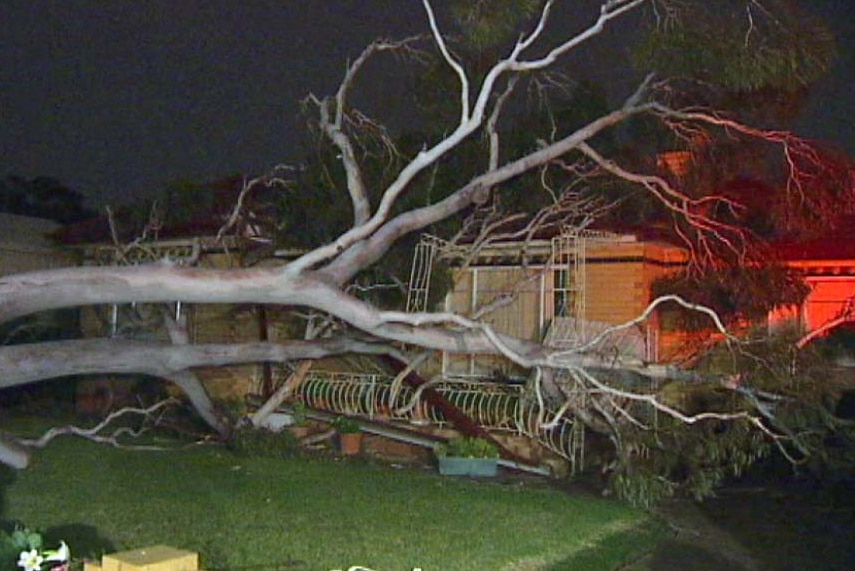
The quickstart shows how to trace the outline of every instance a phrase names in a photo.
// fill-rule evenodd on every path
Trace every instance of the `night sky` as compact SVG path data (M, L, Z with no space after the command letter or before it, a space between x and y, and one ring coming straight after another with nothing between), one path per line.
M300 160L303 124L298 103L309 91L323 96L335 90L346 62L376 37L399 37L427 30L419 0L245 0L183 1L165 0L1 0L0 5L0 176L52 176L87 195L91 206L126 201L178 180L202 182L238 173L259 173L280 162ZM855 120L852 116L855 93L855 24L847 9L850 0L813 0L810 5L833 23L843 46L834 71L816 90L800 129L804 135L829 139L855 153ZM369 98L379 99L380 108L397 108L395 91L375 81L366 86ZM615 69L586 77L607 82Z

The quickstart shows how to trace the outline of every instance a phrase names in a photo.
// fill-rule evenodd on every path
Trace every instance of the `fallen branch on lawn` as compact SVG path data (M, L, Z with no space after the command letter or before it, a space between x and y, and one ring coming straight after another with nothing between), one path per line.
M40 437L36 439L20 439L19 443L27 447L36 448L43 448L55 438L64 435L72 435L79 436L98 443L109 444L114 447L138 450L167 450L163 447L150 445L125 445L118 442L118 437L127 435L133 438L137 438L147 431L149 427L144 427L137 430L127 427L120 427L108 435L98 434L117 419L128 414L139 414L149 418L156 412L160 412L152 425L157 426L164 409L168 406L178 404L178 399L168 398L157 403L147 408L126 407L112 412L103 420L92 428L83 428L72 425L51 428Z

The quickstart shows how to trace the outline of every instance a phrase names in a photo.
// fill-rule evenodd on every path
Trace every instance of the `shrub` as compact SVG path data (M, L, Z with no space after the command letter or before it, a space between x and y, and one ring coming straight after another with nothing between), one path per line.
M493 443L485 439L481 438L462 437L452 439L447 442L438 444L434 447L434 451L437 456L444 457L483 458L499 458L499 450Z
M333 422L333 426L338 433L341 434L358 433L361 429L360 424L355 419L341 416L343 417L337 417Z

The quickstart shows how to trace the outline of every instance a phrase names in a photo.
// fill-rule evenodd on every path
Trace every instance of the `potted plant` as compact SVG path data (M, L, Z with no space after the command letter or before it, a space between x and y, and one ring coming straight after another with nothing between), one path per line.
M496 476L498 472L498 465L499 451L496 445L486 439L469 437L458 437L434 446L434 452L438 460L440 473L444 475L460 475L480 477L489 477Z
M309 432L309 428L307 425L307 408L304 402L297 400L291 406L291 410L290 415L293 419L293 423L289 428L290 431L296 438L301 439L306 437Z
M360 423L351 417L339 416L333 422L333 426L338 434L339 444L341 452L345 455L356 455L360 453L363 434L362 435Z

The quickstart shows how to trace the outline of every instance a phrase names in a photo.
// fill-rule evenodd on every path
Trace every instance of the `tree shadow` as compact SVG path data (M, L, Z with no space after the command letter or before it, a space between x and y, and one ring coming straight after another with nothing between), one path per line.
M46 546L51 549L59 545L60 541L65 541L71 550L73 558L77 559L84 558L92 559L99 558L104 554L116 551L114 543L100 533L98 529L90 525L79 523L72 523L50 527L44 530L35 530L41 532ZM17 525L26 525L27 522L20 522L7 513L5 490L17 479L17 470L0 463L0 530L11 532Z
M4 519L6 506L5 503L5 489L15 481L16 475L16 470L4 464L0 464L0 526L2 526Z
M69 547L74 559L86 558L99 560L104 554L116 552L116 548L113 542L102 535L96 527L80 523L71 523L51 527L45 530L43 536L46 545L51 546L59 545L60 541L64 541Z
M612 534L590 546L575 553L571 556L548 567L546 571L584 571L598 569L635 569L634 563L642 559L648 559L652 552L662 541L666 537L666 529L660 522L650 521L645 524ZM672 569L652 566L643 569ZM679 569L695 569L690 566Z
M56 549L63 540L69 547L74 560L85 559L94 559L99 560L104 554L116 552L116 548L113 542L104 536L93 526L80 523L70 523L51 527L45 530L39 529L33 529L42 535L44 549ZM4 517L0 517L0 528L3 532L10 533L17 528L27 526L25 522Z
M649 560L648 566L650 570L663 570L691 569L695 571L740 571L750 569L721 554L691 542L675 540L668 540L659 544Z

